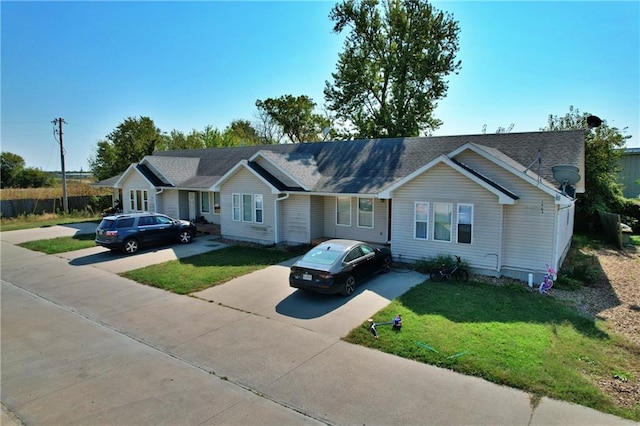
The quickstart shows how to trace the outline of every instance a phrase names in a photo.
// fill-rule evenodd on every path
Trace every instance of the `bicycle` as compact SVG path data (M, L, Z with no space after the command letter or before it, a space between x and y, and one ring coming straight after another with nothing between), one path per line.
M451 267L447 267L443 264L441 269L430 271L430 279L435 282L438 282L453 279L464 282L468 281L469 275L465 269L461 267L461 259L459 256L455 256L456 260L456 264Z

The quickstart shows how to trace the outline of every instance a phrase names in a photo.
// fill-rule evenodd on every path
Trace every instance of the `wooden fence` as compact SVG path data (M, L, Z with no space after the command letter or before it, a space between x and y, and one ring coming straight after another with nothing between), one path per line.
M598 213L601 221L602 229L605 238L610 242L621 248L623 247L623 241L620 216L621 215L607 212L599 211Z
M22 215L32 214L55 213L63 210L63 201L62 197L56 197L45 199L22 199L0 200L0 217L7 218L16 217ZM69 211L84 211L88 209L95 211L102 211L102 209L108 207L111 203L111 196L73 196L68 198Z

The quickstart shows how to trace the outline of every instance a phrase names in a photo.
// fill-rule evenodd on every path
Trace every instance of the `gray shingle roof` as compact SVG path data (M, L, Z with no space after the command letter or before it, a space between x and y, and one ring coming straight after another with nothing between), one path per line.
M492 155L499 156L522 171L540 155L540 176L550 182L554 182L551 167L557 164L571 164L577 166L584 174L584 131L561 131L556 132L535 132L408 138L400 138L251 146L157 152L146 158L177 187L207 187L216 181L240 161L249 159L259 151L263 151L268 159L285 170L302 184L308 186L312 192L327 193L377 193L395 181L408 175L440 155L448 154L467 143L471 143L489 148ZM181 168L188 163L196 173L177 172L176 168ZM199 161L185 162L185 158Z

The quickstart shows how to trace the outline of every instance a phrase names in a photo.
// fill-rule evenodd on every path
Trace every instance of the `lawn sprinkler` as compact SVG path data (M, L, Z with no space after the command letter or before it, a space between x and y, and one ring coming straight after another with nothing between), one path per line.
M379 336L377 332L376 327L380 325L393 325L393 329L396 331L400 330L402 326L402 318L400 314L397 314L392 321L385 322L379 323L375 323L373 319L368 319L369 326L372 334L377 340Z

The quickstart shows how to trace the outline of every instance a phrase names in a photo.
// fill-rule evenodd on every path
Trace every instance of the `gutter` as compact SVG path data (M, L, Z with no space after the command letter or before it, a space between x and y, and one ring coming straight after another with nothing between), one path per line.
M290 197L290 193L288 191L283 198L275 198L274 203L274 229L275 233L274 238L274 243L277 244L279 243L279 232L278 225L279 221L278 208L278 202L281 201L288 199Z

